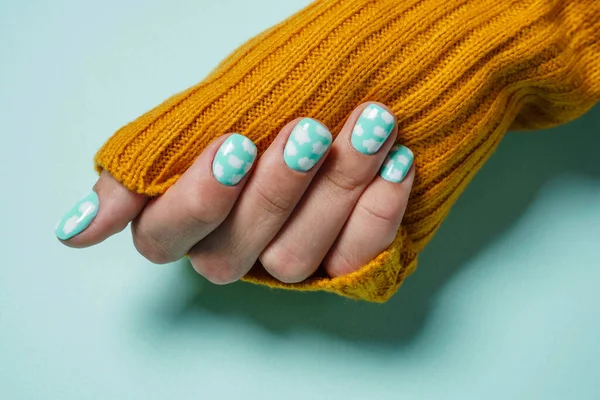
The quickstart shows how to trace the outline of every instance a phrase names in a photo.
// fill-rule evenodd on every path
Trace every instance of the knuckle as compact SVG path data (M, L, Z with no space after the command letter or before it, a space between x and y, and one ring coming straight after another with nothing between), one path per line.
M261 255L260 260L264 268L275 278L284 283L295 283L303 281L311 275L316 269L316 267L312 267L310 263L300 257L287 247L282 245L269 248Z
M274 216L283 216L289 214L293 206L292 201L278 193L277 190L273 189L275 185L272 186L263 184L256 182L255 191L259 199L257 203L264 210L268 213Z
M144 257L153 263L158 264L164 264L175 261L163 243L155 238L150 234L146 232L141 232L137 229L135 224L132 226L133 240L136 250Z
M325 264L325 268L327 272L330 277L337 277L349 274L356 271L359 267L355 265L349 259L348 255L340 251L336 248L331 254L328 258Z
M195 256L190 256L190 261L195 271L214 284L223 285L235 282L241 278L241 274L237 269L233 267L230 261L222 257L207 257L200 255Z
M186 198L184 208L186 219L191 226L212 226L220 224L224 219L227 214L230 207L229 202L223 201L206 203L208 202L198 201L203 198L202 187L204 187L201 184L197 185L191 185L186 194Z
M324 175L328 182L334 187L343 192L348 192L352 193L360 189L364 184L364 180L361 176L346 172L339 169L341 168L333 168Z
M394 203L382 201L380 202L370 202L360 201L356 204L359 211L366 215L367 218L384 229L395 228L398 219L399 213L398 207Z

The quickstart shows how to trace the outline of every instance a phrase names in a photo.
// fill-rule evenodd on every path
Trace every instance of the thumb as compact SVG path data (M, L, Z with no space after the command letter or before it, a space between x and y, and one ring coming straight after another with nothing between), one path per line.
M130 191L123 186L104 170L90 194L77 202L60 220L55 230L56 237L64 244L70 247L81 248L98 244L110 236L123 230L142 210L150 198Z

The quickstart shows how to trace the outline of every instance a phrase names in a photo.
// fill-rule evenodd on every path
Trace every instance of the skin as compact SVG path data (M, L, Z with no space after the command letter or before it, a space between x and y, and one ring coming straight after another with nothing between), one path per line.
M101 205L97 216L84 231L63 243L68 246L79 248L92 246L121 231L131 222L134 245L141 254L152 262L161 264L171 262L188 255L195 270L215 284L227 284L239 280L259 261L268 273L283 282L299 282L307 278L321 265L331 277L341 276L357 270L387 248L393 240L404 215L414 178L413 167L401 183L389 182L378 176L378 172L397 135L397 124L379 151L372 155L364 155L353 148L350 140L353 127L368 102L355 109L330 147L317 164L308 172L294 171L286 165L283 158L283 149L298 119L286 125L245 177L236 186L227 186L218 182L212 174L211 164L215 154L228 135L219 137L209 145L177 182L160 197L152 199L127 190L104 170L94 187Z

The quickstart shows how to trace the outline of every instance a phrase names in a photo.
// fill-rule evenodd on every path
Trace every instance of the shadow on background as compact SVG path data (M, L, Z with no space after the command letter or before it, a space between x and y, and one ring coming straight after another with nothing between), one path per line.
M187 262L181 265L181 273L175 285L198 282L198 294L191 298L181 299L183 309L177 310L187 317L203 317L199 311L247 319L276 334L294 330L313 330L345 340L383 345L403 346L410 343L425 325L437 293L452 276L482 249L502 235L528 208L545 182L558 176L582 175L600 180L600 108L596 107L593 111L568 125L541 132L509 133L498 150L474 179L432 241L421 255L418 270L407 279L397 294L388 303L381 305L353 301L322 293L303 293L272 290L245 283L238 283L223 287L202 283L203 279L194 272Z

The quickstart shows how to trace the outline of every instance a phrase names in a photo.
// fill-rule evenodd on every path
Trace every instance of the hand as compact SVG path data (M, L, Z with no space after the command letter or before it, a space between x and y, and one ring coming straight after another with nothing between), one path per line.
M221 136L209 145L177 182L162 195L153 199L128 191L104 170L89 196L77 203L62 219L56 229L57 235L65 245L73 247L91 246L122 230L131 222L134 245L143 256L154 263L168 263L188 255L195 270L214 283L227 284L240 279L259 261L268 273L280 281L290 283L305 280L322 265L331 278L357 270L387 248L395 237L405 211L414 177L413 155L406 147L394 144L397 134L397 124L391 112L380 103L368 103L360 106L351 114L335 141L325 126L312 119L298 119L288 123L256 163L256 147L249 139L237 134Z

